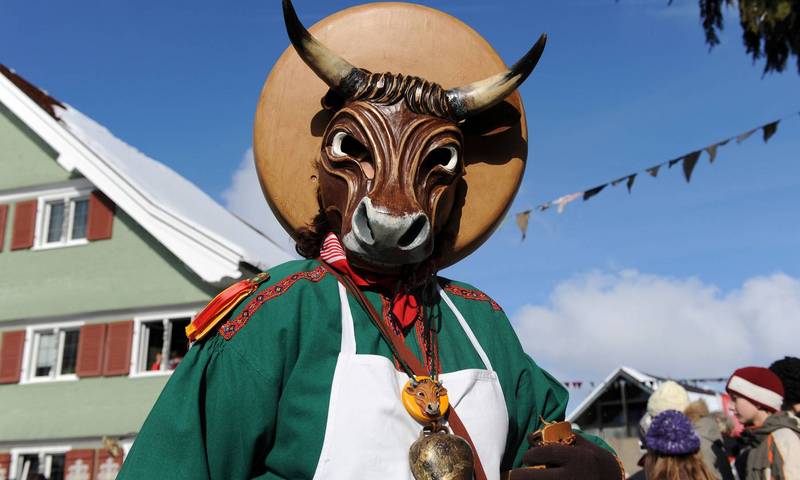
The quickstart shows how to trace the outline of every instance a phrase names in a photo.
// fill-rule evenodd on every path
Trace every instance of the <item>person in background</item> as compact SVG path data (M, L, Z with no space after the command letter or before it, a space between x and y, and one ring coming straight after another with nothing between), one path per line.
M784 388L784 395L783 410L800 422L799 414L800 416L800 358L787 356L783 359L773 362L769 369L780 378Z
M159 371L161 367L162 357L162 353L157 353L155 359L151 365L150 366L149 371Z
M168 365L169 370L174 370L179 365L183 358L183 354L182 356L178 351L174 350L171 352L170 359Z
M735 371L728 381L726 388L733 401L736 417L747 427L742 435L744 446L736 462L736 466L741 480L800 480L800 427L794 418L785 413L779 413L783 403L784 388L779 377L769 369L760 367L745 367Z
M654 417L646 434L647 452L641 461L644 469L645 479L650 480L714 480L715 476L704 462L700 452L701 441L689 419L681 412L674 410L667 410Z
M728 459L728 455L717 420L710 413L705 400L700 399L690 403L683 412L691 422L700 440L700 452L704 461L716 479L721 480L731 480L735 478Z
M739 435L736 431L736 422L731 415L733 415L733 412L728 413L724 411L716 411L711 413L717 424L722 436L723 445L728 456L728 463L732 468L732 463L740 453ZM735 478L735 469L732 469Z
M669 380L662 383L650 396L647 403L647 411L640 421L639 426L640 441L642 449L646 449L646 441L645 437L653 418L664 411L669 410L674 410L683 412L690 402L687 391L679 383Z

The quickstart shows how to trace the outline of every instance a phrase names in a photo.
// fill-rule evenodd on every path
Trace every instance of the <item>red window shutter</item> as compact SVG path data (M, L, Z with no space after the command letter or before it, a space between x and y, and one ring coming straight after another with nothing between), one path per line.
M117 456L113 456L107 448L97 449L97 458L95 474L95 479L103 470L107 470L111 473L116 472L118 473L121 468L123 461L123 455L121 447L117 453ZM103 478L109 478L109 475Z
M80 330L78 346L78 351L76 367L76 374L80 377L91 377L100 376L103 372L103 364L104 348L106 333L106 324L102 323L82 326Z
M5 233L6 223L7 219L8 205L0 205L0 252L2 252L4 244L5 238Z
M70 469L73 468L76 472L87 472L89 480L94 478L95 451L91 449L80 449L78 450L71 450L65 453L65 478L69 478Z
M113 222L115 209L115 204L100 191L95 191L90 194L89 201L88 212L87 239L91 241L96 240L110 239L112 235Z
M11 245L11 250L26 249L33 247L37 207L37 200L29 200L16 203L15 210L13 230Z
M0 473L4 472L5 476L1 475L0 474L0 478L4 478L6 479L10 478L10 467L11 457L10 453L0 453Z
M105 346L105 351L103 373L106 376L127 375L129 371L130 363L133 321L127 321L117 322L108 324Z
M23 351L26 333L23 329L19 331L8 331L3 333L2 338L2 344L0 344L0 384L16 383L19 382L22 363Z

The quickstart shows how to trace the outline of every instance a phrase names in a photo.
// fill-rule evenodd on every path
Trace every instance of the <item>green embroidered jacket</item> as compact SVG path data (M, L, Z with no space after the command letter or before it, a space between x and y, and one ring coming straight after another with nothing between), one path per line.
M323 443L332 380L341 341L341 309L336 279L315 260L291 261L270 270L270 278L236 308L216 333L194 344L168 382L139 433L117 479L124 480L167 478L172 480L225 479L312 479ZM524 352L504 312L494 301L469 285L447 281L443 287L467 321L498 374L510 419L502 470L520 466L523 453L528 449L526 434L541 428L540 418L550 421L563 420L568 397L565 387L543 370ZM442 372L485 367L451 310L441 301L441 330L438 334L439 358ZM358 353L381 355L391 359L391 352L355 298L350 298ZM407 334L406 343L415 355L422 358L417 334ZM378 294L367 292L368 298L380 312L383 305ZM600 439L589 438L607 448Z

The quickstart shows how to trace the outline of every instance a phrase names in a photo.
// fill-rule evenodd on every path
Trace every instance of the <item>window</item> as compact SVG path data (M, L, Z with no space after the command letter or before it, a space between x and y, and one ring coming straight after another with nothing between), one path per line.
M57 327L33 331L33 338L31 358L30 380L62 378L74 378L77 360L79 333L79 328L63 328Z
M141 373L148 372L168 372L175 369L188 351L188 343L185 333L185 329L191 321L191 317L178 317L176 318L165 318L142 320L139 324L138 348L134 351L138 355L136 359L136 371Z
M49 480L64 480L65 462L65 453L34 452L30 453L19 454L17 458L16 471L16 479L29 479L42 478L37 475L42 475Z
M74 197L60 198L52 200L46 200L43 204L40 240L41 246L61 246L71 244L86 243L88 216L88 196L75 196Z

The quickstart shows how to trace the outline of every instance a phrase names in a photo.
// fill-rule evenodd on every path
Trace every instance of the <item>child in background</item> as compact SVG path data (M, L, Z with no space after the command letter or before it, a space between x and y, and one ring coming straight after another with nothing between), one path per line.
M642 460L646 480L714 480L715 476L706 465L700 453L700 439L696 433L690 420L681 412L674 410L667 410L657 415L652 421L646 435L647 452Z
M800 428L794 418L785 413L779 413L783 403L783 386L779 377L767 368L757 367L746 367L735 371L729 380L726 387L733 400L737 418L747 427L741 436L745 445L737 461L737 468L741 480L800 480Z

